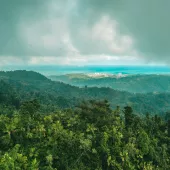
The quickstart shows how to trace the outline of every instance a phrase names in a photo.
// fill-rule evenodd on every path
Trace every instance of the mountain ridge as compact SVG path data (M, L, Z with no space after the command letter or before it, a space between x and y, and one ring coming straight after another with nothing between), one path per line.
M51 106L56 105L62 108L68 108L73 107L78 104L85 100L100 100L107 99L110 103L112 108L116 108L118 105L122 107L128 105L134 108L136 113L145 113L148 111L152 113L164 113L170 110L170 93L157 93L159 94L149 93L144 94L136 93L137 94L124 91L115 90L111 88L107 87L78 87L60 82L52 81L40 74L35 72L25 72L24 75L28 75L29 79L25 78L21 78L21 80L15 79L15 75L10 77L5 77L1 76L0 79L4 81L11 86L18 95L21 102L32 99L38 99L44 106L51 105ZM43 76L42 80L38 84L35 78L38 74L41 78ZM17 75L18 74L24 71L17 71Z
M153 92L155 93L170 92L170 75L152 75L154 74L148 75L129 75L124 77L118 78L112 76L110 77L98 77L92 78L87 75L78 74L74 75L74 74L69 75L67 74L68 75L52 76L47 77L54 81L59 81L70 84L75 86L82 87L88 86L89 87L108 87L117 90L123 91L127 91L133 93L148 93Z

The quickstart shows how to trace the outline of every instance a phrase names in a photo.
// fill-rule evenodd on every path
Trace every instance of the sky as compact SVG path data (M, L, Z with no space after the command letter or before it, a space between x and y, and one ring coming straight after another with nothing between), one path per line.
M170 5L170 0L0 0L0 66L13 65L148 65L170 65L170 21L169 17Z

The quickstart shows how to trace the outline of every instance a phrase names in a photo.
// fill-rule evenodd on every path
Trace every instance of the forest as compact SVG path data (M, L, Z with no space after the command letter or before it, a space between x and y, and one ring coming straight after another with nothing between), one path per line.
M147 114L143 117L135 115L131 107L127 106L123 108L118 107L114 110L111 109L108 101L94 101L84 102L75 108L71 109L57 110L53 112L46 114L40 112L40 103L36 100L23 102L19 109L11 113L6 112L6 113L0 115L0 169L5 170L34 170L38 169L43 170L94 170L126 170L124 169L131 170L166 170L170 169L170 113L163 119L156 115L154 117Z
M168 103L168 93L159 95L147 94L134 94L122 91L118 91L108 88L87 87L83 88L73 86L59 82L54 82L39 73L24 71L16 71L12 72L0 72L0 169L5 170L101 170L170 170L170 113L167 105L164 109L164 115L159 109L165 101ZM132 106L138 106L145 108L140 110ZM137 104L129 105L130 101ZM151 104L155 109L148 108ZM147 104L148 100L152 103Z
M86 86L91 87L108 87L116 90L125 91L133 93L153 93L151 92L157 93L161 93L170 92L170 75L168 74L117 74L96 74L98 75L93 74L89 74L77 73L78 74L74 74L54 75L48 76L51 80L58 81L70 84L75 86L82 87Z
M53 111L57 108L61 109L68 108L73 108L78 105L83 101L94 100L108 100L110 104L112 109L116 109L117 106L123 107L127 106L131 106L136 114L144 114L144 115L148 112L151 114L157 114L161 116L165 116L166 112L170 111L170 92L160 92L154 93L156 92L142 93L134 93L126 91L120 90L116 90L112 88L106 87L89 87L87 86L79 87L58 81L53 81L49 79L43 75L32 71L18 70L16 71L9 71L5 72L0 70L0 86L1 90L0 96L6 99L7 95L8 97L7 101L3 100L4 103L12 102L14 107L19 107L19 102L36 99L40 100L41 107L42 112L48 112ZM146 85L140 85L145 89ZM158 89L159 83L155 84ZM168 82L164 85L169 84ZM130 85L130 81L128 81ZM139 85L142 83L138 83Z

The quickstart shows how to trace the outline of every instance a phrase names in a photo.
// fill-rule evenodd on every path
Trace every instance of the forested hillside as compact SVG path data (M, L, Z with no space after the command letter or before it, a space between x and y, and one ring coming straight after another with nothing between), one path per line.
M102 101L98 102L94 101L85 102L73 109L59 110L46 114L41 113L41 106L37 100L24 102L21 106L20 109L9 115L7 114L0 114L0 169L5 170L34 170L38 169L45 170L112 170L170 170L170 116L168 113L165 120L156 115L152 117L148 114L143 118L134 114L131 107L118 108L112 111L107 101Z
M32 71L21 70L17 70L15 71L0 71L0 77L3 78L9 78L13 80L26 81L44 81L49 80L46 77L39 73Z
M1 93L7 93L2 89L7 87L8 91L8 97L10 92L14 97L10 99L13 104L17 107L21 102L34 99L38 99L43 106L44 111L46 112L54 110L57 108L71 108L79 104L83 101L90 100L100 100L105 99L109 101L113 109L119 106L123 107L127 105L133 107L135 113L144 114L148 112L154 114L164 114L170 110L170 93L152 93L142 94L136 93L136 94L123 91L120 91L109 88L103 87L86 87L82 88L59 82L52 81L44 76L40 74L35 72L21 71L16 71L12 72L0 72L0 76L1 82L0 80Z
M170 94L148 94L134 94L126 92L114 90L110 88L103 88L91 87L81 88L58 82L51 81L39 73L23 71L18 71L14 72L1 72L0 81L0 169L5 170L33 170L37 169L46 170L112 170L116 169L121 170L170 170L170 111Z
M81 87L87 86L90 87L108 87L116 90L132 92L133 93L145 93L152 92L159 93L166 92L170 92L170 75L126 75L125 78L122 74L122 76L116 75L109 75L108 77L102 76L90 76L87 74L68 74L64 75L54 76L49 76L49 78L55 81L59 81L73 85Z

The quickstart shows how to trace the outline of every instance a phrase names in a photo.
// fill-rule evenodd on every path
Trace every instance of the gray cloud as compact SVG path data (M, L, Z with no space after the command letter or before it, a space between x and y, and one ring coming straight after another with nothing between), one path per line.
M28 54L29 56L29 50L26 49L25 46L20 39L18 35L18 27L20 17L28 10L33 11L31 12L35 11L34 12L33 16L35 13L36 15L35 10L38 5L38 1L31 0L27 1L17 0L1 0L0 3L0 55L6 56L13 55L23 55Z
M111 1L111 0L106 1L98 0L89 1L87 7L91 5L91 9L95 9L99 13L108 13L112 16L116 18L120 24L122 31L127 33L133 36L136 42L136 47L138 51L142 53L142 55L147 57L149 60L151 56L151 58L157 60L169 60L170 50L170 22L169 18L170 2L169 0L127 0L128 1L120 0L119 1L115 0Z
M164 62L169 61L170 49L170 21L168 18L169 14L170 2L169 0L101 0L55 0L51 0L47 1L43 0L0 0L0 56L17 56L29 59L29 56L56 56L60 57L77 55L88 56L103 54L113 56L139 56L144 58L149 61L160 61Z

